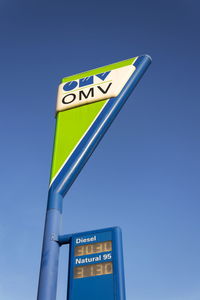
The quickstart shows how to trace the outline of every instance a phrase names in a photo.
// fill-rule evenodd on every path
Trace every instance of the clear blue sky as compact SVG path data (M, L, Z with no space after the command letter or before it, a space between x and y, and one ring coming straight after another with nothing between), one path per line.
M1 84L0 88L1 110L0 127L1 151L0 162L1 170L0 249L0 300L35 300L36 296L52 149L55 123L54 117L57 87L62 77L146 53L152 55L153 63L85 167L65 199L62 232L67 233L119 225L123 231L127 300L200 300L200 187L199 183L200 169L200 125L199 78L200 50L199 31L200 27L199 14L200 8L199 1L180 0L158 1L137 0L109 1L46 1L42 0L28 1L22 0L12 1L0 0L0 7L0 74ZM68 248L63 246L61 253L58 296L59 300L66 299Z

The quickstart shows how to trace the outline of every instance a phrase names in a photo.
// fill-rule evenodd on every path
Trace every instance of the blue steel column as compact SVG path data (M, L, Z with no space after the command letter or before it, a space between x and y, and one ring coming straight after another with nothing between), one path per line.
M56 300L57 284L58 269L59 257L59 250L60 246L58 242L58 238L60 231L60 227L62 212L62 202L63 198L58 194L53 193L50 189L48 199L48 204L50 201L55 203L54 207L49 208L49 203L47 207L45 226L44 234L42 254L40 271L38 291L37 300Z

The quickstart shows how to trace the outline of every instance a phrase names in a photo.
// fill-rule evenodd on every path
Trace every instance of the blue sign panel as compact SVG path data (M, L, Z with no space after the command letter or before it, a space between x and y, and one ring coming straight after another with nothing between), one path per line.
M125 300L124 272L123 267L123 258L122 245L121 230L117 227L110 228L87 232L74 234L71 238L70 247L69 267L68 286L68 300L81 300L85 299L90 300Z

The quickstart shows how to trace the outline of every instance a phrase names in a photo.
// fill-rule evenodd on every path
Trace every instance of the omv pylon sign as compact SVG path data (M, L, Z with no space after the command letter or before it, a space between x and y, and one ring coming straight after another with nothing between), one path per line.
M59 87L58 92L55 135L48 199L43 243L38 293L37 300L55 300L57 292L58 264L59 260L59 248L61 244L60 226L63 207L63 201L64 197L89 158L112 123L147 69L151 62L151 58L146 55L136 57L110 65L71 76L63 79ZM121 300L125 299L122 293L116 292L115 296L119 294ZM81 299L83 293L79 293L77 299ZM66 241L69 242L69 235L66 235ZM104 296L99 298L105 299Z

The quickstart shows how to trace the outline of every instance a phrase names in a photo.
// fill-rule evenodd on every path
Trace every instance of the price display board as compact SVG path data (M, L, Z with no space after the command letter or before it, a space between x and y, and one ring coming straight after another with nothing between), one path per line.
M68 284L68 300L125 300L124 271L123 264L122 241L120 228L116 227L75 234L71 235L70 248Z

